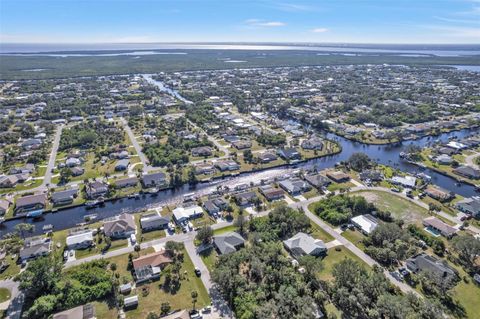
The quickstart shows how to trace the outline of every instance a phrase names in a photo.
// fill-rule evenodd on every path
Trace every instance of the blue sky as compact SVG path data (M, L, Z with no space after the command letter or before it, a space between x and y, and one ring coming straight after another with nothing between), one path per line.
M223 41L238 42L336 42L363 43L469 43L480 44L480 0L320 0L314 1L242 0L34 0L0 0L0 43L85 43L108 42L215 42Z

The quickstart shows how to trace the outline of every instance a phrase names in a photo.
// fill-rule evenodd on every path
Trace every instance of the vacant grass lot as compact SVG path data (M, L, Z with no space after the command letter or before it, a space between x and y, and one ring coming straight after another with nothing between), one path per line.
M0 303L4 302L10 299L11 298L11 294L9 290L5 288L0 288Z
M349 258L354 260L365 266L364 262L355 255L348 249L342 246L337 246L336 248L332 248L328 250L327 256L323 258L321 263L323 267L319 274L320 279L325 280L332 280L333 278L332 273L334 265L339 262L345 259L345 258ZM339 249L339 251L336 250Z

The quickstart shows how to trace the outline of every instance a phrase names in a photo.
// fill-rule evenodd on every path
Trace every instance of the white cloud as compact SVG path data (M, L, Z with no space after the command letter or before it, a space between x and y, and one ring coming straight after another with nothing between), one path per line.
M329 31L329 29L325 28L315 28L311 30L311 32L316 33L324 33Z
M245 23L250 26L259 27L279 27L287 25L285 24L287 23L276 21L268 21L256 19L248 19L250 20L246 20Z

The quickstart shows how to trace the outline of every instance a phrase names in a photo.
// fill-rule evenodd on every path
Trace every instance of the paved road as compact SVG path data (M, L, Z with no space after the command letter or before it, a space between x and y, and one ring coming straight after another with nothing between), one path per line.
M124 127L124 128L128 135L130 140L136 151L143 165L143 172L147 172L151 170L155 168L151 166L150 166L148 160L145 155L142 151L142 147L139 144L133 132L124 118L122 118L121 121Z
M0 288L5 288L9 290L11 294L11 300L0 304L0 309L6 309L6 314L5 318L10 319L20 319L22 307L24 299L24 295L19 289L19 283L10 279L8 280L4 280L0 281Z
M214 144L220 151L224 152L224 153L226 157L229 153L227 147L219 143L215 138L208 134L200 127L191 121L187 119L187 122L192 126L199 130L202 134L206 135L208 140Z
M55 166L55 161L59 146L61 134L63 129L63 125L59 125L56 130L54 138L51 152L48 164L47 165L46 172L42 183L40 187L42 188L46 188L47 186L51 184L52 175L53 173L52 172Z
M186 250L196 268L200 269L201 273L201 279L203 283L209 294L212 301L212 314L211 318L234 318L234 316L226 301L222 297L220 292L214 284L211 279L210 274L208 269L199 255L194 244L193 240L189 240L184 242Z

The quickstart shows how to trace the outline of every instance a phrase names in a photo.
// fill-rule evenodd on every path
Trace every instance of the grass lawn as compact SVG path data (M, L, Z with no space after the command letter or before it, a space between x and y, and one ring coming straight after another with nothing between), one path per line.
M212 248L206 251L201 254L201 257L209 272L212 272L214 269L219 256L215 249Z
M350 194L354 195L363 196L367 201L375 204L379 209L390 212L396 219L400 219L404 220L406 224L410 223L421 224L422 219L429 216L429 214L427 210L405 199L395 195L387 192L377 191L362 191L360 192L355 192Z
M314 238L319 239L325 242L325 243L331 241L335 238L325 231L320 227L314 223L312 221L311 226L311 231L310 235Z
M214 235L218 235L226 233L235 231L236 229L237 228L233 225L231 225L218 229L214 230L213 233Z
M117 318L118 314L117 310L114 306L110 306L105 302L93 302L95 309L96 314L96 318Z
M5 257L4 261L9 265L0 275L0 280L6 279L12 277L14 277L16 275L20 272L20 264L19 266L16 262L17 258L13 259L9 255Z
M9 290L5 288L0 288L0 303L7 301L11 298L11 294Z
M165 291L162 287L164 280L163 276L160 280L137 287L136 292L132 292L132 295L137 294L139 299L139 304L138 308L126 311L127 318L145 318L149 312L154 311L158 313L162 302L168 302L172 309L191 309L192 303L191 292L195 290L198 294L196 308L200 308L210 304L210 300L208 293L200 279L194 274L194 265L185 250L184 252L184 261L180 272L181 276L180 287L178 291L173 292ZM117 263L117 267L121 277L125 275L131 280L131 275L126 269L128 261L128 255L122 255L109 260ZM142 292L142 287L148 287L148 294L144 295ZM168 271L168 267L165 269Z
M363 250L365 249L365 247L362 242L362 240L366 237L362 233L356 230L347 230L343 232L342 231L342 236L354 244L354 245Z
M140 242L150 241L151 240L165 237L166 235L165 230L155 230L147 232L143 232L141 228L140 221L141 216L142 218L142 214L135 214L134 217L137 227L137 241Z
M337 246L337 247L329 249L327 253L327 256L323 258L321 263L323 267L319 274L320 279L325 280L332 280L333 278L332 274L333 266L337 263L341 261L346 258L350 258L360 263L361 265L366 266L366 264L349 250L342 246ZM335 250L339 248L339 251Z
M97 242L96 246L87 249L77 250L76 249L75 256L78 260L79 259L98 254L100 254L102 251L106 246L104 238L103 237L101 243L99 243L99 235L98 235L94 237L96 242ZM128 243L127 239L120 239L118 240L112 240L109 248L108 251L110 251L125 247L127 247Z
M355 186L356 185L351 182L347 182L343 183L332 183L327 187L328 191L333 192L341 190L346 190L351 188Z

